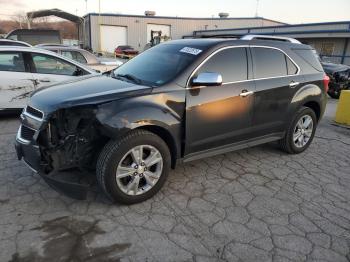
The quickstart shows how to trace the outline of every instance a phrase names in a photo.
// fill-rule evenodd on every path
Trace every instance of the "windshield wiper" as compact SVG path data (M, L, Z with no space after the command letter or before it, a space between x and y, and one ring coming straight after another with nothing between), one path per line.
M133 75L129 74L118 74L113 76L118 79L123 78L124 78L137 84L142 84L144 81L138 78Z

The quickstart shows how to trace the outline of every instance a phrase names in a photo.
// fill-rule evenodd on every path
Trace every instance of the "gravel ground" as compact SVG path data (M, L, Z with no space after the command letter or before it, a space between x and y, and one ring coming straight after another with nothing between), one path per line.
M336 101L330 99L326 115L320 124L315 139L308 151L298 155L288 155L278 150L274 144L270 144L201 160L178 166L171 174L163 189L153 198L143 203L131 206L112 205L100 192L90 193L86 201L73 200L55 192L21 162L17 161L13 147L14 137L20 121L15 118L0 118L0 261L214 261L328 261L333 262L350 261L350 130L332 125L331 119L335 111Z

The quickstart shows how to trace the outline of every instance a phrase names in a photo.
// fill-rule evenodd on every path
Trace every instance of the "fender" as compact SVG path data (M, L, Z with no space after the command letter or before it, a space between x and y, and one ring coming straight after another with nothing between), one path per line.
M185 93L183 89L178 91L158 94L153 94L118 100L105 104L99 105L96 114L96 118L101 127L101 132L108 137L115 139L126 134L128 132L137 128L153 126L166 130L172 137L176 146L176 152L181 153L182 129L182 119L184 118L185 110Z
M288 114L290 119L294 116L295 112L302 106L306 104L311 102L313 103L317 103L319 109L324 108L321 104L326 103L326 96L322 91L318 85L311 83L306 85L305 85L298 89L296 93L294 95L291 101L289 110ZM323 112L319 112L322 114L319 116L322 116Z

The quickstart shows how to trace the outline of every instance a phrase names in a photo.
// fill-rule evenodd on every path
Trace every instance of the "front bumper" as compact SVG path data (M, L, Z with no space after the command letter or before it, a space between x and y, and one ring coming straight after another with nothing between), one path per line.
M41 176L48 185L55 190L68 196L75 199L82 200L86 199L90 186L85 184L76 183L58 178L58 172L52 172L47 174L43 171L46 165L42 163L40 149L38 145L36 145L32 142L25 142L19 137L20 129L16 139L15 146L17 156L20 161L22 158L25 163L30 169L36 173Z

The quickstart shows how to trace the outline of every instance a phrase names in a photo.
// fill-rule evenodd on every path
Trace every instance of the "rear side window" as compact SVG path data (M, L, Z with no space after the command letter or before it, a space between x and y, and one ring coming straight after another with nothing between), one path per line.
M0 71L22 72L25 72L25 68L24 61L22 53L18 52L1 52L0 55Z
M287 71L288 75L292 75L297 74L298 70L298 69L294 63L286 56L285 56L287 67Z
M221 74L223 79L223 83L238 81L243 80L247 80L248 76L247 71L248 66L247 65L247 57L246 48L229 48L223 50L219 52L213 56L204 64L200 68L197 72L197 75L203 72L213 72Z
M80 53L76 51L62 51L62 55L78 62L84 64L88 63L87 62L83 55Z
M264 78L273 77L284 76L288 75L287 65L286 61L286 57L284 53L278 50L270 48L253 47L252 50L254 65L255 78Z
M306 62L318 71L322 72L323 70L322 66L318 58L317 53L316 55L312 49L294 49L293 51L299 56Z

